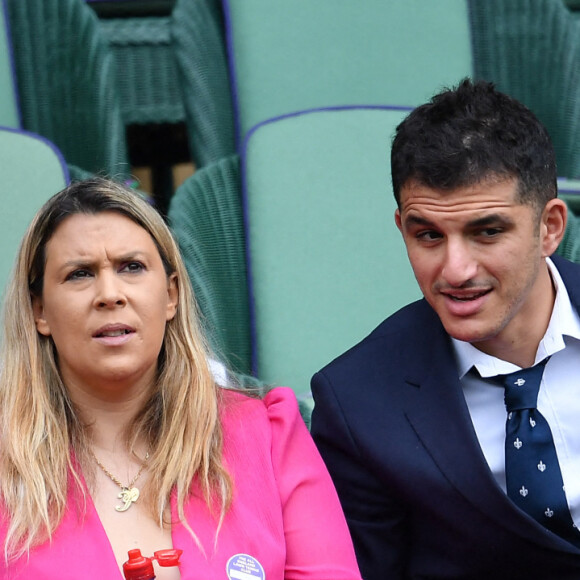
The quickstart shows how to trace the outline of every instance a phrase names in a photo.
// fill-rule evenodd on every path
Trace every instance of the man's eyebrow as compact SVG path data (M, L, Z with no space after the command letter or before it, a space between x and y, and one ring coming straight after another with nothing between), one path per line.
M502 225L507 226L512 225L515 223L513 219L505 215L495 213L497 214L491 214L468 222L468 227L474 228L490 226L495 226Z
M433 222L425 218L415 215L412 215L405 217L404 223L406 227L417 225L422 226L433 226Z
M514 220L510 217L497 213L493 213L473 220L467 223L467 227L472 228L503 225L506 226L514 224ZM410 215L405 218L404 223L406 227L417 226L433 227L435 225L432 221L420 216L414 215Z

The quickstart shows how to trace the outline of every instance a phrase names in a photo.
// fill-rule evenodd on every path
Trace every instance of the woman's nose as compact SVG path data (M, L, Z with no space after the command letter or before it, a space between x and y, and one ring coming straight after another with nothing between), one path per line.
M95 297L95 306L101 308L122 306L127 302L120 282L113 273L103 272L98 275L96 286L97 291Z

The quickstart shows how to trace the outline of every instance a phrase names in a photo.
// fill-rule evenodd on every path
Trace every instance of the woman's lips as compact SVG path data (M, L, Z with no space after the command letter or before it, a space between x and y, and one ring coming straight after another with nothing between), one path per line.
M121 324L115 324L113 325L108 325L100 328L93 334L93 338L102 344L111 345L118 345L126 343L133 335L135 331L132 327Z

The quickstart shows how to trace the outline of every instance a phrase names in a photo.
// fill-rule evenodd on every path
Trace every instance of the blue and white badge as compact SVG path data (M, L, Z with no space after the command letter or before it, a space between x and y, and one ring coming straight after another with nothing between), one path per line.
M254 558L246 554L236 554L229 559L226 566L227 575L229 580L265 580L266 576L262 565Z

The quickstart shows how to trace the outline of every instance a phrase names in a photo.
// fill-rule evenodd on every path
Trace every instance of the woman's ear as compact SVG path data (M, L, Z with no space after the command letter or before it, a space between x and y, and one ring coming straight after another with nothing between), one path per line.
M567 220L567 207L565 202L558 198L554 198L547 203L542 213L540 227L540 231L543 254L546 258L554 253L562 240L565 232Z
M169 321L174 318L176 313L179 300L179 290L177 273L175 272L168 277L168 288L167 290L168 294L167 311L166 320Z
M37 331L41 334L45 336L50 336L51 334L49 325L44 316L44 311L42 298L36 296L32 296L32 304L33 314Z

